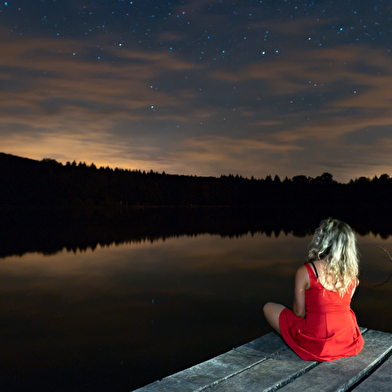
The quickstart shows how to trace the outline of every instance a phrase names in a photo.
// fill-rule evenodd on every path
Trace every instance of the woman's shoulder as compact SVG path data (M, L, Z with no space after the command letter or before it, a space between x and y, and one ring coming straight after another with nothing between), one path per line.
M307 267L308 263L306 263L298 268L296 274L295 280L297 285L299 285L303 287L306 286L306 290L310 285L309 273Z
M308 268L310 267L310 263L308 262L306 262L297 269L297 274L304 275L308 274Z
M309 261L305 263L298 269L298 271L301 270L300 274L301 273L304 274L308 274L310 276L314 270L314 264L310 261ZM313 273L314 275L314 272Z

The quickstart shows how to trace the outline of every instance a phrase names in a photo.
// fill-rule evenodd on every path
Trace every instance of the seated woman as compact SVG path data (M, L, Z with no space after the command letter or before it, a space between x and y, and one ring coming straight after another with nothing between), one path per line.
M363 348L364 340L359 330L355 315L350 307L351 299L359 282L357 277L358 273L358 261L355 235L352 229L345 223L335 219L329 218L321 222L320 226L316 231L308 249L308 262L297 270L295 281L294 303L292 311L282 305L269 302L263 308L264 314L268 322L277 332L281 334L287 344L304 360L329 361L344 357L357 355Z

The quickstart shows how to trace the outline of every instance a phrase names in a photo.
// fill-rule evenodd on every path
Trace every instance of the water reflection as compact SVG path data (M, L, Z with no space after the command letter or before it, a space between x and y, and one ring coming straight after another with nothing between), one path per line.
M306 249L310 239L310 235L299 237L281 232L277 235L262 233L250 233L234 237L206 234L194 236L181 236L108 246L95 245L94 249L70 252L65 249L54 254L26 253L21 256L8 256L0 260L0 294L2 355L0 361L0 369L7 369L0 382L3 390L96 390L127 391L239 345L270 331L260 312L261 305L271 299L291 307L294 272L306 258ZM355 296L353 307L361 325L392 332L392 317L389 311L392 305L392 283L374 287L391 275L392 265L384 253L373 245L378 244L391 250L391 239L383 239L378 235L370 234L359 238L361 257L361 285Z
M79 215L74 211L54 211L50 213L39 210L33 211L0 211L0 258L13 255L22 255L26 253L38 252L47 255L54 254L65 249L75 252L79 250L94 250L99 247L129 243L154 242L163 239L184 236L195 236L203 234L217 234L224 237L235 238L248 234L264 233L269 237L291 234L297 237L303 237L312 233L322 219L328 216L326 212L315 211L308 217L300 211L289 211L283 207L273 211L267 207L254 209L231 208L165 209L135 209L122 214L105 214L97 212L87 215ZM351 215L345 211L337 215L331 214L348 223L361 235L376 234L387 240L392 231L391 218L385 214L366 216Z

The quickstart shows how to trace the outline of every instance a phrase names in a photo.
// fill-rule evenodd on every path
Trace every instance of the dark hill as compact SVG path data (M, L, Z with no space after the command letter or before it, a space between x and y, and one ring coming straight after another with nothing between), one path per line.
M52 159L46 159L39 161L0 153L0 208L32 208L49 209L58 208L90 210L101 209L125 209L135 207L189 207L212 206L239 207L256 207L268 211L280 211L282 215L288 211L295 209L304 213L315 211L321 214L336 215L348 211L357 211L363 214L389 212L391 208L389 202L392 190L392 181L386 173L379 178L370 179L362 177L347 184L335 182L331 174L325 173L318 177L312 178L301 175L281 181L277 175L273 180L270 175L263 179L249 179L236 175L213 177L182 176L136 170L113 169L73 162L64 165Z

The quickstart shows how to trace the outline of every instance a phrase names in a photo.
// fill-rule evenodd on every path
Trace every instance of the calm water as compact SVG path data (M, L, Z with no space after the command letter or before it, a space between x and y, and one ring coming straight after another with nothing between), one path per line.
M270 331L260 312L263 303L272 299L291 307L294 271L306 260L306 249L311 237L296 237L291 234L268 235L251 233L236 237L223 237L216 235L179 236L152 241L131 242L78 251L61 251L51 255L32 253L0 259L0 315L2 351L0 362L2 390L13 391L45 390L66 391L128 391L235 347ZM369 234L358 238L361 255L361 283L352 304L360 325L392 333L392 279L383 284L392 275L392 263L384 253L373 244L381 245L392 252L392 239Z

